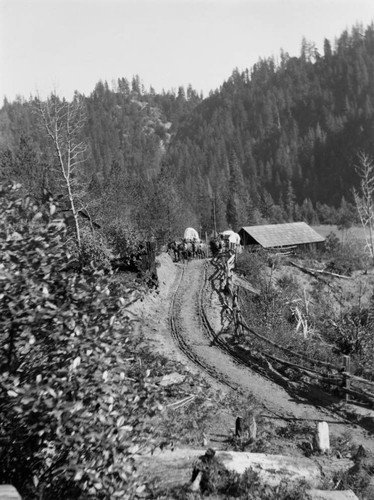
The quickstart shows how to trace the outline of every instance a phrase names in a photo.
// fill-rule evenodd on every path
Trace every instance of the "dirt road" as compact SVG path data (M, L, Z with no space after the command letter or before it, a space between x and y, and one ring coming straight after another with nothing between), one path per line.
M374 437L367 431L352 424L332 411L290 394L283 388L249 368L241 364L214 344L204 321L203 309L210 325L219 333L221 326L221 305L217 292L207 285L204 289L204 260L195 260L183 265L174 265L167 256L161 258L158 271L161 289L156 311L158 327L157 329L164 353L185 361L185 363L203 371L217 383L222 384L227 390L252 395L270 417L275 416L285 420L292 419L304 420L309 422L328 421L332 435L339 436L349 431L355 443L361 443L374 452ZM147 312L148 325L152 325L152 312L149 306Z

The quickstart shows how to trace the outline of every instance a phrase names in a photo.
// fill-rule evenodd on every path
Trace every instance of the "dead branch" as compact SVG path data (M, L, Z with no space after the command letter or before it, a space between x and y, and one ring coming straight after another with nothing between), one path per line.
M172 409L178 409L188 404L194 400L196 396L194 395L190 395L178 401L169 404L166 406Z
M303 271L311 274L314 275L315 273L318 274L328 275L344 279L352 279L348 276L342 275L335 273L329 272L329 271L313 269L302 266L292 261L288 261L291 265L296 267Z

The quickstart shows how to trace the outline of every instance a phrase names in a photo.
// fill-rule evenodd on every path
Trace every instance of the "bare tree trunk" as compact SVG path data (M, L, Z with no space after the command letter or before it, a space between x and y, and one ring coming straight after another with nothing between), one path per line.
M365 233L366 244L369 249L370 255L374 264L374 202L373 198L374 192L374 163L366 153L359 153L359 163L356 167L356 170L361 180L359 194L355 189L353 192L358 214ZM367 236L367 228L369 232Z
M74 224L77 246L80 252L81 248L81 234L79 222L79 209L76 203L80 201L77 192L74 174L79 165L85 161L84 156L87 146L79 137L85 121L85 117L83 103L75 98L71 104L64 100L60 101L56 95L52 94L45 103L37 99L37 107L45 129L54 146L59 166L59 172L62 178L68 201L74 220Z

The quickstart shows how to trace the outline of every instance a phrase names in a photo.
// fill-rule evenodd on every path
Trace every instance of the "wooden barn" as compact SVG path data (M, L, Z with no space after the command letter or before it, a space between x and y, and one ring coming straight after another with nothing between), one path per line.
M295 247L303 247L320 244L324 242L325 238L320 235L304 222L296 222L294 223L272 224L242 227L239 232L242 245L246 246L261 247L265 249Z

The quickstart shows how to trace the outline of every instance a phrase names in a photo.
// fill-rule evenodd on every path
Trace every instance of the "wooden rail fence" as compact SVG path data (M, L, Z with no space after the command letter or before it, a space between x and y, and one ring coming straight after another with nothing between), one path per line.
M301 375L303 374L309 378L322 384L337 387L343 392L346 402L351 397L357 400L374 405L374 392L365 391L361 386L374 387L374 382L352 374L349 356L343 356L341 365L315 359L274 342L247 325L243 318L239 303L239 287L245 288L253 293L261 293L243 279L235 277L234 271L236 255L232 249L216 256L212 261L214 265L220 268L221 286L228 310L230 310L233 318L235 337L240 338L244 331L266 344L292 357L300 360L310 366L303 366L297 363L286 360L262 350L260 355L268 360L284 367L289 368ZM269 369L287 381L292 382L286 376L282 375L270 365Z

